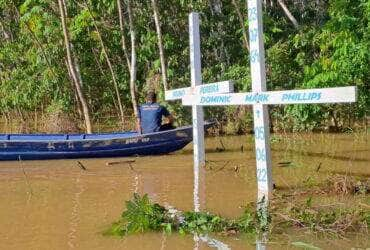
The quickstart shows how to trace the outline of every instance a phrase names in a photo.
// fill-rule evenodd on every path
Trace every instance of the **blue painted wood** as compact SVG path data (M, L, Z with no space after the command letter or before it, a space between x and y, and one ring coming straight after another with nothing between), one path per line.
M172 130L147 134L139 134L135 132L113 133L87 134L0 134L0 160L29 160L52 159L105 157L120 157L138 155L154 155L170 153L183 148L192 140L192 126L187 126Z

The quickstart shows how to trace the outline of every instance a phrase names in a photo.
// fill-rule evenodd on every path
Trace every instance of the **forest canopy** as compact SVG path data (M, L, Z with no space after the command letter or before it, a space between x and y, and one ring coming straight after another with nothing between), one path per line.
M114 1L68 0L0 0L0 111L3 116L16 116L20 119L25 119L27 113L34 112L43 113L63 112L78 120L83 121L83 129L91 132L91 126L101 117L110 115L117 118L117 123L127 124L137 114L136 107L142 102L148 89L156 89L162 102L165 89L190 86L188 22L188 14L193 11L200 12L201 28L202 75L204 83L225 80L234 80L236 91L251 91L249 58L247 0L203 0L199 1L183 0L118 0ZM357 86L359 91L358 102L354 104L274 106L270 108L270 117L275 130L305 130L324 129L331 126L340 129L351 129L357 127L370 111L370 0L264 0L264 33L268 90L279 90L347 86ZM207 108L206 117L219 119L225 126L225 131L233 133L244 132L251 127L251 113L249 108L241 107ZM175 114L179 125L190 122L190 109L182 107L180 102L164 104Z

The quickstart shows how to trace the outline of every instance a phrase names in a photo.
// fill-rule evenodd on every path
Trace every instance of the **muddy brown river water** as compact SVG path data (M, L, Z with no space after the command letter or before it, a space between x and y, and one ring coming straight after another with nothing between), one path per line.
M78 160L87 168L86 172L79 167L76 160L33 161L15 162L0 162L0 249L211 249L205 243L194 243L193 236L180 236L176 234L149 233L118 238L103 236L102 232L114 221L118 219L124 208L124 201L129 200L134 192L147 193L153 201L174 206L180 210L193 210L193 185L192 148L190 144L184 149L174 154L162 156L131 158L87 159ZM293 190L303 184L309 176L321 180L333 173L348 174L370 178L370 134L288 134L272 136L273 179L279 190ZM243 205L256 200L256 180L253 136L243 136L208 138L206 143L208 163L200 182L200 200L202 209L228 217L238 217L243 211ZM324 239L311 234L305 234L294 231L271 236L267 249L295 249L291 242L306 242L325 249L345 249L370 247L369 235L354 235L346 239ZM215 237L234 249L256 249L255 240L246 235L227 237ZM330 203L333 199L338 202L354 202L358 199L370 206L370 197L361 198L329 197L322 201ZM132 160L131 165L126 162L110 165L106 163ZM289 167L280 167L280 162L291 162ZM316 171L320 165L320 171Z

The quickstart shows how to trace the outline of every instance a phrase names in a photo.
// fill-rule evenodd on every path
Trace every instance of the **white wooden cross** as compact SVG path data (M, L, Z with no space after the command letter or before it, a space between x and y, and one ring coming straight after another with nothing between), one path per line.
M247 93L214 94L201 96L196 94L183 96L183 105L193 105L193 112L197 112L199 106L232 105L253 105L255 140L255 145L257 169L256 168L258 189L257 201L263 205L267 205L272 191L272 176L271 171L272 167L271 163L269 124L267 105L272 104L298 104L321 103L338 103L355 102L357 98L356 91L356 87L342 87L336 88L314 89L279 91L267 91L266 86L265 59L263 36L262 17L262 1L258 0L248 0L249 37L250 39L250 58L252 82L252 92Z
M194 12L189 15L189 28L190 50L191 85L191 87L170 90L165 92L165 100L179 100L183 97L190 94L203 95L207 94L228 93L233 92L233 81L226 81L207 84L202 84L201 67L200 39L199 24L199 14ZM199 192L199 168L205 164L204 132L204 121L203 108L198 105L192 105L193 142L194 158L194 209L196 212L200 211Z

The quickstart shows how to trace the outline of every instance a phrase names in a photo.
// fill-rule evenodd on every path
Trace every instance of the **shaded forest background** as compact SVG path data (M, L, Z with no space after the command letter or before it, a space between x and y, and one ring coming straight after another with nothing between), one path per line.
M83 130L87 131L133 129L137 103L143 102L147 89L156 89L162 102L165 89L190 86L188 23L188 14L192 11L200 12L201 19L202 80L206 83L234 79L236 91L251 91L249 59L247 0L203 0L199 1L183 0L103 0L99 1L83 0L0 0L0 112L5 123L17 121L21 132L49 131L54 132ZM370 108L370 0L263 0L264 14L264 34L267 63L267 82L269 90L280 90L345 86L357 85L359 90L358 103L341 105L295 105L270 107L270 118L275 131L350 130L365 126ZM252 129L252 115L249 107L206 107L206 117L219 119L222 133L243 133ZM181 106L181 102L163 103L176 116L178 125L191 122L190 109Z

